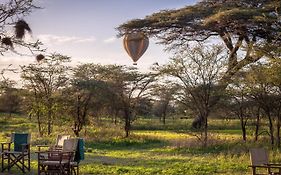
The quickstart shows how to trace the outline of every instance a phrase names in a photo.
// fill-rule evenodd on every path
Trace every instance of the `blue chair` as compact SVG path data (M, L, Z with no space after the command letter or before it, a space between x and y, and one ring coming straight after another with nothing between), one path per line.
M26 170L30 171L30 134L26 133L12 133L10 142L1 143L1 151L2 149L1 156L2 160L1 163L1 170L3 173L7 168L9 172L13 166L17 166L24 174ZM12 142L14 146L12 150Z

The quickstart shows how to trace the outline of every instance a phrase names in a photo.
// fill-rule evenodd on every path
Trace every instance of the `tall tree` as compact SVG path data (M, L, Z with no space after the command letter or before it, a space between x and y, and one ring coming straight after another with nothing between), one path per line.
M32 98L33 96L33 105L31 110L34 112L37 117L38 125L40 125L43 119L41 115L47 120L47 134L50 135L52 131L52 127L55 115L55 111L59 105L57 102L57 98L62 88L66 86L68 78L67 75L69 68L65 63L69 62L71 58L61 55L57 54L53 54L41 61L40 63L27 65L27 66L21 66L22 72L21 76L24 81L25 87L33 92ZM42 135L43 133L40 127L39 127L39 131Z
M280 101L281 99L279 94L278 93L279 89L275 87L273 83L271 83L271 77L269 73L271 69L269 65L262 65L258 64L260 65L251 66L251 68L247 73L245 80L246 85L249 90L249 94L259 105L267 119L270 137L272 146L274 146L275 142L275 139L280 145L280 108L281 110ZM277 132L276 139L275 138L275 132L276 134ZM275 126L276 123L276 128Z
M122 114L122 118L124 122L125 137L128 137L130 133L131 129L131 125L134 120L136 116L136 109L139 103L143 98L147 98L149 95L149 91L153 82L155 81L155 75L151 73L143 73L139 72L136 68L123 66L109 65L107 75L107 81L110 85L110 92L115 98L118 104L119 110Z
M232 76L238 71L244 67L259 60L264 57L277 57L276 50L280 49L281 43L281 13L280 0L242 0L238 1L228 0L203 0L194 5L174 10L164 10L145 17L144 19L135 19L127 22L121 25L117 28L119 32L119 36L138 31L145 33L145 34L159 39L160 43L166 46L168 50L171 49L177 52L188 49L188 47L193 41L200 42L206 42L212 40L223 42L228 52L228 58L226 59L228 66L219 81L221 89L225 89L231 80Z
M242 137L244 142L246 142L247 138L247 124L249 119L253 118L253 114L252 114L257 105L254 101L249 98L249 90L246 85L245 80L246 73L244 72L238 72L234 77L235 79L233 83L232 82L230 86L228 86L223 102L220 102L220 106L225 109L224 110L225 115L229 115L229 112L233 114L240 120L240 124L242 132ZM257 122L255 123L259 123L259 119L257 116Z
M218 81L225 66L223 51L222 47L217 45L211 46L206 46L198 45L193 48L187 51L172 59L168 64L154 68L160 72L160 73L168 76L174 78L179 87L180 91L178 94L178 99L188 107L193 104L191 110L198 116L193 125L198 129L204 128L201 131L203 137L199 137L202 141L203 145L206 146L207 144L208 117L211 111L212 107L216 104L215 102L220 92Z
M84 64L78 66L74 68L74 74L71 80L71 86L64 93L67 100L65 100L66 111L68 111L68 115L71 116L73 123L72 130L77 137L81 131L87 124L89 120L89 116L92 112L92 114L96 114L105 106L111 101L113 102L115 101L110 99L110 94L106 92L108 92L108 86L106 82L106 66L104 66L93 64Z
M148 91L152 82L155 80L155 76L149 73L140 73L136 68L116 65L107 65L105 66L93 64L86 64L79 66L75 74L75 84L83 90L87 90L87 96L91 99L96 101L96 103L100 102L107 107L116 111L116 115L119 112L123 114L121 118L124 122L124 129L126 133L126 137L128 137L131 129L131 125L135 117L137 105L140 101L144 97L148 96ZM97 108L94 104L92 108Z

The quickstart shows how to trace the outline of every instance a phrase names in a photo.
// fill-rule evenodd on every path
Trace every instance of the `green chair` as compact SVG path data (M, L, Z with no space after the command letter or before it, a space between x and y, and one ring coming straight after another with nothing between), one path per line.
M2 160L1 161L1 170L2 172L6 170L6 168L9 172L10 170L13 166L17 166L24 174L26 170L30 171L30 134L26 133L12 133L10 142L1 143L1 151L2 149L1 156ZM12 146L13 144L13 148L12 150Z
M84 160L84 141L81 137L80 139L79 137L77 147L75 154L73 162L72 160L70 164L71 168L71 174L79 175L79 162L80 164L81 160Z

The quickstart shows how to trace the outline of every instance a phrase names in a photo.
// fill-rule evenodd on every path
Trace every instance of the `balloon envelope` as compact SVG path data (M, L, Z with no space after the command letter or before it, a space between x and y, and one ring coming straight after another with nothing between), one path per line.
M140 57L144 54L148 47L149 43L149 41L147 37L142 33L133 33L129 34L126 34L123 41L123 45L125 49L128 54L132 59L134 62L135 65L136 63Z

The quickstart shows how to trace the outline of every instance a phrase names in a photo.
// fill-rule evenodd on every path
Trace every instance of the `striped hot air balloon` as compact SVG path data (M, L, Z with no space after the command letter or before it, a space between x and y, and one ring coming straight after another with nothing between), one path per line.
M123 44L125 49L128 54L132 59L135 62L132 64L137 65L137 63L136 63L143 54L144 54L148 47L149 43L149 41L147 37L142 33L138 32L139 33L134 33L126 34L123 40Z

